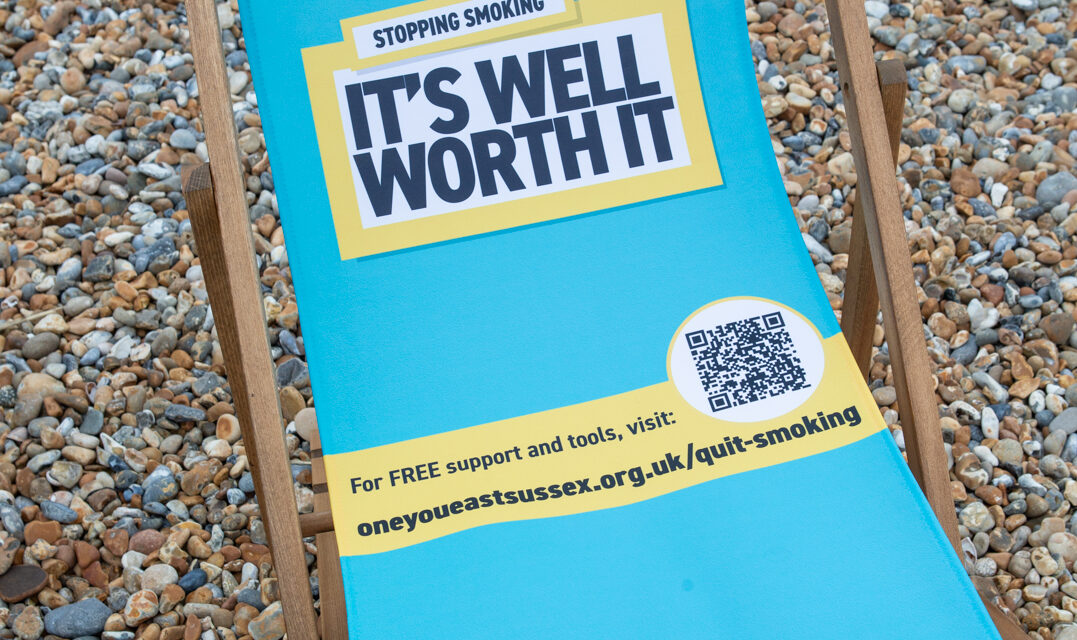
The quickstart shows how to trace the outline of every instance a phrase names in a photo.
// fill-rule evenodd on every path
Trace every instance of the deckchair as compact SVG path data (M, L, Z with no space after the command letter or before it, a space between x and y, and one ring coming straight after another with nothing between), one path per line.
M1020 638L1026 636L1012 617L975 591L959 559L957 529L894 175L905 85L901 63L874 64L863 5L855 0L827 0L859 180L841 331L807 257L775 167L749 57L741 2L643 2L652 13L606 0L499 4L432 2L396 7L387 2L326 0L289 17L287 3L240 2L302 317L320 427L309 442L316 512L298 515L276 392L215 5L209 0L187 1L210 163L186 170L184 189L274 562L289 637L579 637ZM522 205L507 196L473 209L466 200L478 190L513 190L501 135L470 140L492 140L468 195L463 172L425 191L441 195L439 215L419 216L394 229L378 218L416 207L417 190L377 191L377 163L359 156L376 146L358 122L395 90L416 97L415 64L443 74L432 79L443 134L458 114L438 88L463 61L480 66L538 50L537 63L578 56L596 65L619 52L623 67L588 88L593 106L655 95L672 80L683 138L663 149L654 104L622 110L625 176L610 183L535 192ZM879 419L863 381L841 372L866 372L880 303L899 400L909 466ZM562 498L510 511L498 500L472 516L446 499L444 515L423 515L449 474L446 458L466 480L454 489L557 485ZM572 472L587 464L615 463L625 447L652 457L651 474L594 470L594 494ZM458 37L445 13L466 7L502 25ZM315 610L302 536L316 535L320 620ZM847 410L800 416L824 391L850 398ZM570 148L586 118L574 130L554 121L546 132ZM504 447L539 437L536 462ZM685 450L662 447L697 425L705 427ZM490 98L489 109L510 122L522 111ZM582 424L592 416L597 430L563 434L553 426ZM650 403L655 398L677 405L681 424ZM645 119L653 144L641 145L633 117ZM646 164L684 158L689 161L648 174ZM666 50L632 48L648 38L664 39ZM738 362L771 363L765 377ZM604 429L623 406L625 427ZM534 155L526 177L544 183ZM383 110L376 130L394 139ZM664 344L652 344L658 326L669 325ZM579 167L562 155L563 180ZM762 418L771 428L749 437Z

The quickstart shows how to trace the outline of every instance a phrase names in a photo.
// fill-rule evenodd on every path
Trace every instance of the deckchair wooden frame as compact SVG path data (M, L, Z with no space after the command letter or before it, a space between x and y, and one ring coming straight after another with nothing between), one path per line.
M183 189L192 222L237 413L278 580L284 616L290 640L347 640L347 624L343 585L318 438L310 443L315 513L298 515L292 475L282 431L283 420L278 400L255 261L243 178L214 0L187 0L187 11L199 88L199 103L211 163L184 168ZM909 465L955 550L961 552L938 414L894 172L906 92L906 72L900 60L875 63L862 0L826 0L858 178L841 328L864 375L870 366L876 315L881 305ZM302 537L316 536L321 610L320 622L314 606ZM1017 622L984 596L985 605L1004 640L1028 640Z

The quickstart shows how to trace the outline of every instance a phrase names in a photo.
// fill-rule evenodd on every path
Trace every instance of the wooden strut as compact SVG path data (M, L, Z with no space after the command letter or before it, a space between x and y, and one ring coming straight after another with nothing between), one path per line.
M825 0L840 77L858 179L842 326L862 373L868 373L876 313L880 302L909 465L959 558L962 554L933 385L914 280L909 265L909 252L900 205L895 165L904 104L904 70L901 62L874 62L865 9L862 0ZM1029 640L1024 629L983 594L979 594L1003 640Z
M319 586L321 601L321 610L322 638L326 640L348 640L348 624L342 572L337 541L333 528L324 462L321 452L320 433L315 429L311 440L312 485L315 492L314 505L315 513L305 514L300 517L302 527L305 518L317 526L309 530L304 529L303 536L316 535L316 544L318 555Z
M841 329L863 376L867 379L871 363L874 333L879 306L879 294L875 284L875 271L872 263L863 211L862 199L858 197L854 202L852 226L841 319ZM876 69L883 101L886 126L891 155L891 164L896 165L900 143L907 84L907 75L903 64L899 59L877 62Z
M184 170L183 188L192 220L237 412L278 579L289 639L319 638L302 537L316 536L322 613L320 636L329 640L348 639L342 578L317 430L311 443L315 512L298 515L290 467L281 430L283 422L278 404L250 228L214 0L188 0L187 8L200 93L200 105L211 163ZM876 315L881 303L910 467L954 548L961 553L934 395L898 196L895 168L907 81L901 61L873 62L864 8L860 0L826 0L858 174L858 179L841 327L863 375L869 371ZM1028 640L1028 636L1013 619L985 597L984 602L1004 640ZM225 238L247 237L249 251L225 251ZM871 124L885 122L884 130Z

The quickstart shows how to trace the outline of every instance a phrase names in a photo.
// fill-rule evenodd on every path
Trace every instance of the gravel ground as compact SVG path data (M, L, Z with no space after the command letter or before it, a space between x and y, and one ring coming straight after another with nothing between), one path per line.
M184 10L178 2L0 0L0 580L0 638L280 638L283 632L278 593L183 199L180 193L179 165L206 158ZM1077 335L1074 331L1077 294L1077 178L1073 174L1077 143L1077 55L1073 6L1054 0L894 3L866 0L878 56L905 60L910 80L899 166L903 208L952 474L952 487L970 573L1042 640L1077 640L1077 583L1070 575L1077 556ZM762 100L786 187L833 308L840 311L850 232L851 190L856 180L823 4L747 2L747 11ZM219 4L270 332L301 512L312 510L308 438L315 419L285 248L236 6ZM903 442L881 327L869 383L900 447Z

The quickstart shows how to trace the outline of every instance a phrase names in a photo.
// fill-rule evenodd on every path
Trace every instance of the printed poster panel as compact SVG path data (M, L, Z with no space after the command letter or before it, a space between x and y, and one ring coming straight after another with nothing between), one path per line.
M378 14L344 25L356 38L303 51L341 258L348 259L580 214L722 184L703 106L683 4L657 2L621 3L561 4L516 0L508 4L473 2L424 9L391 17ZM535 21L553 22L542 29Z

